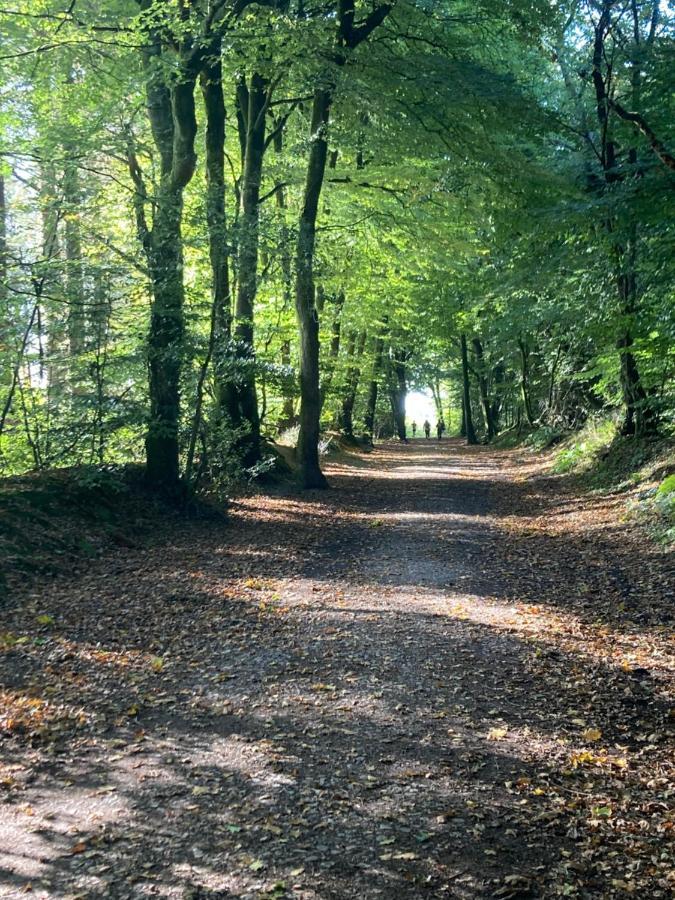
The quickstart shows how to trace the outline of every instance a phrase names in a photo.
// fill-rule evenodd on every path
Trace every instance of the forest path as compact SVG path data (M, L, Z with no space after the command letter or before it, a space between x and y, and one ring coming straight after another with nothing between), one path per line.
M621 519L622 499L576 496L529 454L466 447L455 441L417 441L408 446L384 445L368 456L347 456L327 467L334 491L312 494L256 496L234 503L229 524L197 523L149 548L120 550L67 579L36 585L0 616L0 673L4 687L0 717L0 897L114 898L301 898L305 900L672 896L673 764L667 690L672 681L672 560Z

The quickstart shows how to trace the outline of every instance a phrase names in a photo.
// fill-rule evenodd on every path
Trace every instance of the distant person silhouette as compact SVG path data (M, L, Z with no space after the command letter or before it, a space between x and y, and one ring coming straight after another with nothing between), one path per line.
M437 432L438 440L441 440L444 432L445 432L445 424L442 418L437 422Z
M431 426L428 420L425 420L424 424L423 425L425 436L428 440L429 436L430 438Z
M414 436L415 438L417 429L417 424L414 420L411 424L413 438Z

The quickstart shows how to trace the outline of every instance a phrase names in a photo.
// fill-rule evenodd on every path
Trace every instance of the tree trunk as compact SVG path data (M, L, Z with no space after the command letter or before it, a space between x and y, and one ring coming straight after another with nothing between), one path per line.
M326 133L328 126L332 96L331 90L318 88L314 91L311 126L311 141L302 209L300 217L296 249L296 283L295 298L300 337L300 431L298 441L298 455L301 482L304 488L327 488L327 482L320 468L318 450L321 401L319 382L319 321L315 303L315 289L313 271L318 205L324 177L327 153Z
M39 294L41 298L45 298L42 311L46 324L47 417L49 422L62 397L66 379L61 360L64 354L66 339L66 320L64 316L63 287L55 263L61 255L59 224L61 217L60 201L57 196L57 174L53 162L49 160L41 164L41 176L40 199L42 235L42 260L37 270L40 284Z
M206 214L208 231L211 272L211 291L213 326L213 354L215 411L215 422L218 427L226 420L235 427L238 423L238 408L234 390L231 357L231 293L229 264L228 231L225 206L225 111L222 80L221 48L219 41L214 44L209 55L209 60L200 77L206 122L205 145L206 197Z
M470 388L467 343L465 334L462 334L460 339L461 343L462 376L463 378L463 415L467 444L474 445L478 443L473 424L471 407Z
M625 412L622 433L626 435L643 434L656 428L657 418L641 381L636 359L631 350L634 338L631 326L637 312L638 298L636 279L637 227L634 221L630 223L630 236L624 247L617 239L615 223L609 215L603 224L613 243L616 278L620 314L627 325L617 338L617 347L620 357L620 381ZM592 74L596 103L596 114L600 131L600 160L606 186L623 181L625 177L617 158L617 146L612 136L610 111L618 112L612 97L612 68L607 62L605 39L612 29L612 12L615 4L614 0L603 0L599 16L594 25L593 62ZM640 95L642 60L633 59L631 69L632 102L637 109ZM658 4L653 11L654 18L646 44L653 42L658 16ZM629 148L627 156L633 173L637 159L636 148ZM639 19L634 17L634 38L636 46L640 44Z
M242 443L244 465L253 466L260 458L260 426L255 377L254 332L254 307L257 290L258 268L260 189L264 154L268 84L263 77L254 72L248 87L241 81L238 88L239 111L245 125L243 169L240 191L240 205L238 227L237 288L234 335L237 343L237 354L242 363L241 371L237 372L237 393L241 417L247 424L249 430Z
M84 351L86 330L85 313L85 294L80 220L82 197L78 170L75 162L67 158L63 177L64 218L66 269L67 324L71 388L73 388L73 379L76 375L77 359ZM66 153L73 152L72 148L65 147Z
M327 482L319 467L318 448L321 402L319 383L319 321L315 303L315 290L313 270L316 238L316 224L319 200L324 179L327 156L327 135L335 83L330 80L314 89L310 133L310 146L302 208L299 221L296 249L296 307L300 336L300 431L298 446L301 482L306 487L327 488ZM338 7L335 54L332 62L340 68L346 65L349 51L354 50L384 21L393 8L392 4L384 3L374 8L357 25L355 19L355 0L340 0Z
M35 321L37 326L40 357L40 377L47 379L46 414L44 454L47 458L51 455L52 433L52 421L61 414L59 409L67 381L67 375L62 361L66 356L67 335L62 273L60 263L61 251L59 226L62 214L61 203L57 185L58 179L55 165L51 158L40 162L40 209L42 237L42 258L36 268L37 280L33 282L37 305ZM43 345L47 356L43 356Z
M441 420L443 419L442 398L441 399L440 385L438 379L436 379L430 384L436 410L437 419Z
M372 446L374 435L374 426L380 379L382 368L384 348L384 334L386 323L384 323L380 334L375 340L373 363L371 377L369 388L364 422L366 434Z
M476 369L478 373L478 379L481 402L485 423L486 431L486 435L488 442L494 438L496 433L492 416L492 408L489 397L488 384L488 380L485 371L485 364L482 343L478 337L473 337L472 342L476 360Z
M92 428L91 443L92 457L100 464L104 463L106 434L105 423L105 378L108 355L108 344L110 320L112 309L110 294L110 284L101 269L94 269L93 303L90 322L91 330L91 353L93 357L90 367L96 399L94 424Z
M364 330L357 339L355 331L350 336L348 355L352 361L348 367L346 379L345 392L342 402L339 415L339 427L342 433L350 438L354 438L353 425L353 411L361 372L359 361L363 354L367 336Z
M655 417L647 394L642 385L635 357L630 348L633 344L632 329L628 326L617 340L617 348L620 354L620 380L625 411L621 432L625 436L646 434L655 429ZM618 276L618 287L624 321L630 322L634 315L637 302L636 278L633 252L629 248L626 254L629 264L629 271Z
M392 366L392 370L395 380L392 386L392 409L397 435L400 441L407 443L406 424L406 408L407 386L406 360L408 356L402 351L395 351Z
M324 377L321 383L321 405L323 409L326 397L330 389L335 371L340 350L342 309L344 304L345 296L344 291L340 290L335 299L335 306L333 318L331 326L331 338L328 356L326 363Z
M547 399L547 419L550 421L553 417L554 398L556 378L558 368L562 354L563 346L559 345L553 362L549 376L549 385Z
M294 380L289 376L285 376L284 380L283 395L283 400L280 418L277 427L280 432L294 425L296 421L294 395ZM292 367L291 358L291 344L290 340L283 340L281 347L281 363L284 369L290 372Z
M520 352L521 368L521 394L523 406L529 427L534 427L535 422L531 403L530 386L530 367L529 363L530 351L525 344L523 340L519 338L518 343Z
M179 449L180 377L183 359L184 315L183 250L181 227L184 190L194 174L196 159L194 148L197 127L194 95L196 72L192 65L181 66L180 75L168 86L165 73L157 63L164 51L161 35L151 29L143 52L146 74L147 109L154 141L160 157L160 180L153 202L153 225L149 230L145 218L146 194L142 176L132 150L129 155L129 170L136 189L134 201L138 234L147 256L152 286L151 318L147 345L148 353L150 416L146 438L146 471L149 484L174 495L179 489Z
M184 318L183 314L184 298L182 237L181 233L182 193L165 184L158 192L153 230L152 267L153 296L150 329L148 337L150 419L146 440L147 476L151 484L172 490L179 482L179 455L178 428L180 409L179 385L183 356Z
M4 176L0 172L0 358L9 359L10 344L9 284L8 286L9 268L7 236L7 210L6 187ZM0 385L6 385L11 381L9 367L0 369Z
M491 407L492 422L495 436L499 435L501 428L501 416L504 399L503 389L505 378L505 369L503 361L498 361L493 370L494 378L494 395Z
M290 247L290 234L284 217L287 206L285 189L282 182L278 182L276 193L276 204L282 218L281 222L279 251L281 268L283 291L283 309L286 310L292 302L293 292L292 257ZM295 405L294 380L288 376L284 381L282 410L277 428L281 431L295 423ZM281 347L281 363L286 370L291 371L291 344L290 340L283 340ZM283 150L283 129L280 122L275 128L274 137L274 148L276 156L281 157Z

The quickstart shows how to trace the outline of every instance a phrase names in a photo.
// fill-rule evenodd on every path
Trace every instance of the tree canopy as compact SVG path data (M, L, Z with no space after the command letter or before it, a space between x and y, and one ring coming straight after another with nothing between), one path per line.
M150 482L167 491L264 469L280 432L297 433L297 458L304 487L324 487L319 457L322 430L339 430L348 441L405 432L405 394L410 387L432 390L440 417L454 420L470 440L492 440L509 427L573 428L601 408L617 412L624 434L646 435L668 426L675 408L672 203L675 173L673 10L664 3L425 0L137 0L19 0L0 14L2 68L0 98L0 464L6 473L77 464L145 461Z

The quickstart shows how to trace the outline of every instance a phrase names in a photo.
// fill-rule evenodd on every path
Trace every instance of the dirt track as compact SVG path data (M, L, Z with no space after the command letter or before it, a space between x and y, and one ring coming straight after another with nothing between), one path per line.
M235 504L228 526L193 524L166 544L121 551L96 562L86 574L35 586L0 616L0 674L5 690L0 718L0 897L127 898L300 898L310 900L387 898L665 897L672 896L673 778L668 687L672 682L672 561L620 518L622 502L577 497L525 455L420 440L407 448L392 445L330 465L332 492L248 498Z

